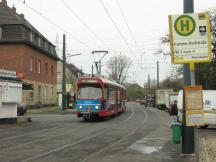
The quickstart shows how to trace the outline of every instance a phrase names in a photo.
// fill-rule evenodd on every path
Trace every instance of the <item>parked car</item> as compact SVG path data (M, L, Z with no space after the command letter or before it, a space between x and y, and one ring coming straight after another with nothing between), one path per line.
M18 105L17 110L17 115L20 116L24 115L27 111L27 110L26 106L22 105Z

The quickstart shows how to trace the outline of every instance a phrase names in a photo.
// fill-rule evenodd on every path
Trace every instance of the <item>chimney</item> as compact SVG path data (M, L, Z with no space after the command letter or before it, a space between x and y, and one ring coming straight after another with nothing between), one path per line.
M16 9L13 5L12 9L16 14Z
M24 18L24 14L21 13L20 16L23 20Z
M7 5L7 1L6 0L3 0L0 2L4 4Z

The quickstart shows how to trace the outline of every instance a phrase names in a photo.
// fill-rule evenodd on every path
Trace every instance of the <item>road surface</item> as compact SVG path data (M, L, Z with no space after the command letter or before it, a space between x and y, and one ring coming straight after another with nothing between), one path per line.
M166 112L153 108L148 108L136 103L128 103L126 112L125 112L118 116L105 120L86 122L72 114L70 115L53 115L45 114L31 115L32 123L21 124L17 125L0 125L0 162L27 162L31 161L40 162L122 162L160 162L174 162L187 162L188 160L180 156L181 150L181 146L172 143L171 136L171 131L169 126L170 122L170 116Z

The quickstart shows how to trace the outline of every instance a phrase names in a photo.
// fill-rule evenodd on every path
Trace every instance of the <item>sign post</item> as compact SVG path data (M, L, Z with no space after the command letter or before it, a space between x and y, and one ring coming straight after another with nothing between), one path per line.
M210 62L212 59L211 38L210 25L210 21L208 13L190 13L186 14L180 15L175 15L169 16L169 20L170 42L171 56L171 60L173 64L189 64L190 73L191 85L195 85L195 63ZM199 111L185 111L184 107L183 116L183 127L185 127L201 125L203 120L203 114ZM197 146L198 140L197 129L195 129L195 143L196 161L200 160L198 154L197 148L198 150L198 144ZM193 102L189 100L188 103ZM186 122L184 121L186 116ZM184 154L184 149L183 152Z

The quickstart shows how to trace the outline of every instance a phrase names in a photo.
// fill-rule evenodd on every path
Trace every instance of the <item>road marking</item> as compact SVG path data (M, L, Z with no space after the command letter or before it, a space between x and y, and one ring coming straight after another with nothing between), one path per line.
M36 155L23 160L20 162L26 162L41 158L42 157L46 156L55 152L57 152L65 149L70 147L74 145L85 141L89 139L93 138L106 132L110 131L109 129L111 129L117 127L118 125L128 121L129 120L133 117L135 113L132 105L131 103L132 114L126 119L120 122L120 123L113 126L108 129L108 128L107 127L104 131L100 132L97 133L91 136L87 137L84 138L76 141L72 143L61 146L54 149L49 150L49 151L39 154Z
M118 140L114 143L106 147L105 147L99 151L84 159L79 162L85 162L97 155L103 152L111 147L112 147L117 144L124 140L135 133L139 127L135 129L130 133L125 136L124 136L120 139ZM148 116L146 111L142 109L140 110L143 111L145 115L145 117L142 123L143 124L148 120ZM134 112L134 108L132 104L131 105Z
M24 134L16 136L13 136L5 138L0 139L0 142L8 140L17 138L25 136L30 135L37 133L43 132L49 130L53 129L57 129L62 127L64 126L56 126L58 127L54 127L40 130L31 132L29 133Z

